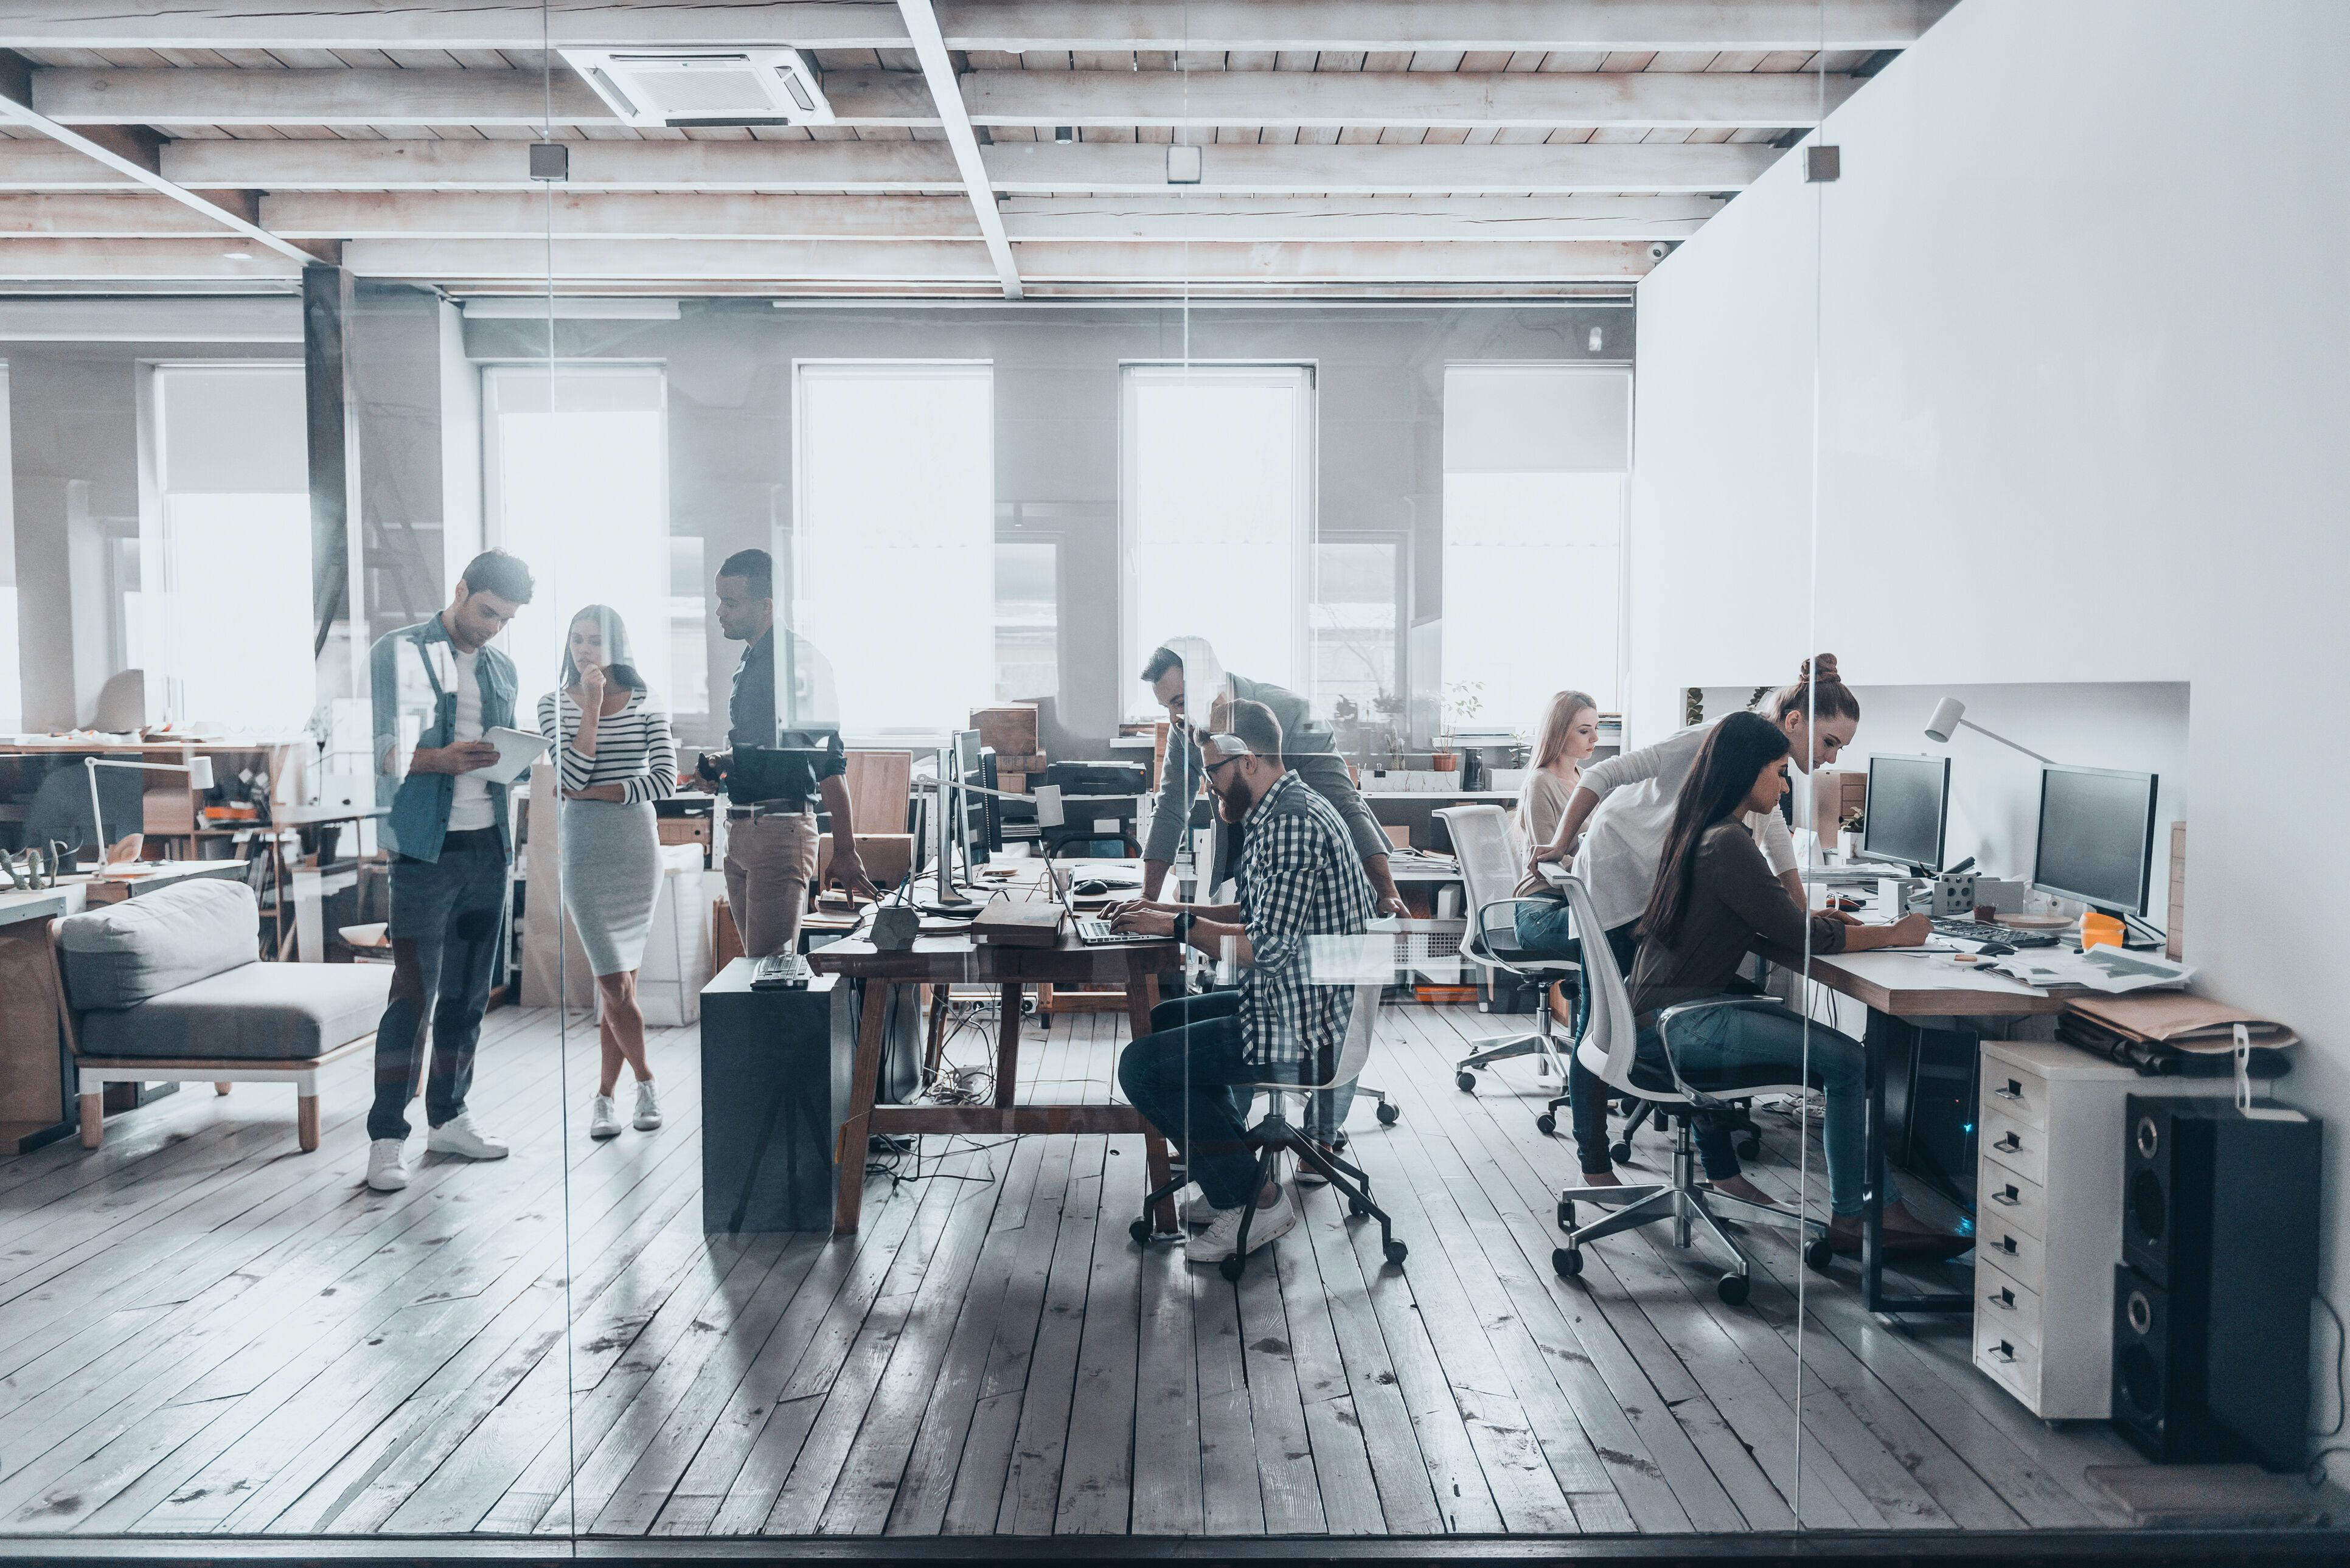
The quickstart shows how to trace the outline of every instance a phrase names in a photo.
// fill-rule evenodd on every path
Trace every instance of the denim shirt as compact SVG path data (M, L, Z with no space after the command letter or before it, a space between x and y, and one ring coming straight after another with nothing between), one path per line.
M452 743L457 701L453 691L434 691L432 644L451 644L443 621L437 614L424 622L390 632L377 640L369 653L378 805L390 805L390 814L381 831L387 849L415 860L438 861L453 798L454 775L429 773L396 778L391 772L399 756L403 686L417 699L405 706L420 711L422 722L416 747L442 747ZM518 681L512 659L494 647L484 647L474 663L484 731L513 724ZM502 845L510 858L513 850L506 787L487 785Z

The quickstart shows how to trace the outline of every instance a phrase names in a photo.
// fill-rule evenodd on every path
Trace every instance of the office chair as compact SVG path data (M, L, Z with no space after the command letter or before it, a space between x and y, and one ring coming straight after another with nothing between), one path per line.
M1656 1023L1669 1072L1660 1075L1637 1059L1637 1029L1627 983L1606 943L1586 944L1592 1001L1576 1056L1616 1094L1644 1102L1675 1123L1672 1173L1669 1182L1562 1189L1556 1218L1566 1241L1553 1252L1554 1270L1564 1278L1582 1273L1582 1247L1602 1238L1669 1218L1674 1224L1676 1244L1686 1248L1700 1227L1731 1259L1731 1269L1718 1280L1717 1294L1727 1305L1741 1305L1750 1295L1750 1262L1714 1210L1726 1204L1739 1220L1818 1232L1804 1249L1805 1262L1817 1270L1828 1266L1829 1245L1824 1227L1792 1210L1755 1204L1721 1192L1699 1190L1692 1127L1695 1111L1726 1109L1731 1100L1770 1094L1800 1095L1804 1088L1783 1065L1757 1065L1709 1075L1705 1088L1689 1083L1671 1062L1670 1033L1698 1014L1718 1009L1790 1012L1774 1000L1751 996L1717 996L1663 1009ZM1588 892L1580 879L1569 877L1564 885L1578 927L1596 930ZM1575 1223L1579 1200L1612 1207L1614 1211L1586 1226Z
M1235 1086L1270 1096L1266 1115L1245 1130L1245 1140L1257 1155L1256 1177L1250 1189L1250 1209L1238 1235L1239 1251L1218 1265L1225 1279L1238 1282L1246 1270L1248 1234L1255 1216L1254 1200L1268 1182L1277 1180L1280 1158L1285 1154L1319 1172L1333 1189L1344 1195L1353 1216L1376 1218L1380 1227L1385 1258L1400 1268L1408 1254L1407 1244L1394 1237L1390 1217L1372 1200L1368 1175L1348 1161L1325 1153L1287 1114L1287 1102L1294 1098L1301 1105L1309 1095L1346 1086L1357 1078L1367 1058L1385 979L1352 984L1353 1006L1336 1066L1326 1082L1270 1081ZM1152 1210L1189 1183L1187 1173L1178 1173L1166 1184L1145 1196L1141 1216L1128 1227L1137 1244L1148 1247L1153 1239ZM1372 942L1387 943L1388 938L1365 939L1367 953ZM1378 947L1380 962L1388 949Z
M1535 1031L1478 1042L1477 1049L1456 1064L1456 1083L1464 1093L1475 1090L1475 1069L1517 1056L1535 1055L1540 1075L1565 1073L1554 1036L1547 993L1550 981L1578 976L1581 966L1572 959L1537 957L1516 947L1513 909L1521 903L1554 903L1552 898L1519 898L1513 892L1525 859L1505 814L1498 805L1482 805L1443 808L1433 814L1444 822L1464 879L1470 913L1462 951L1473 962L1534 983L1539 998ZM1490 918L1496 909L1508 909L1510 917L1496 927Z

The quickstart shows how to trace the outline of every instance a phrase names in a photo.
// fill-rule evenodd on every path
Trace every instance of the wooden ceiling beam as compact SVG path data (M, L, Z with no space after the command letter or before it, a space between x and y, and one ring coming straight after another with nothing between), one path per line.
M950 0L937 9L946 45L951 49L1453 51L1457 50L1673 51L1899 48L1916 41L1956 0ZM112 49L536 49L542 43L542 13L535 0L441 0L431 5L387 5L380 0L305 0L299 5L255 5L250 0L11 0L0 9L0 47ZM880 0L550 0L544 23L556 46L628 44L652 46L785 44L830 48L905 48L910 41L896 5Z
M1577 144L1561 145L1213 145L1204 148L1200 195L1549 194L1629 192L1705 193L1743 191L1781 155L1779 149L1755 144ZM941 141L571 142L569 192L831 192L910 193L962 189L952 156ZM163 172L187 188L271 191L534 191L522 142L468 140L268 140L203 139L170 141L160 150ZM992 187L1003 193L1169 194L1164 148L1154 143L1001 143L980 149ZM13 175L10 149L40 143L0 144L0 190L39 189L57 171L47 160Z
M216 233L208 239L13 238L0 241L0 283L119 282L156 283L221 280L291 284L299 282L301 264L258 244L238 245L231 237Z
M273 233L296 240L525 238L552 232L565 239L746 241L978 239L982 234L964 198L956 196L590 193L563 192L549 204L541 193L291 193L263 198L259 218ZM1136 197L1009 198L996 207L1005 233L1014 241L1272 243L1383 241L1531 242L1680 240L1692 235L1720 204L1706 196L1661 196L1278 198L1159 195ZM118 197L0 198L0 233L25 202L27 223L50 223L47 234L168 233L163 213Z
M355 240L343 250L343 264L357 275L452 286L546 279L551 247L556 286L619 283L688 286L703 282L824 283L868 286L938 282L983 285L993 294L1000 283L985 244L973 241L715 243L704 241L516 240L444 241L411 239ZM1653 265L1646 244L1609 242L1473 245L1372 243L1223 244L1046 242L1017 244L1023 283L1123 283L1179 287L1187 280L1215 284L1395 284L1625 282L1640 276Z

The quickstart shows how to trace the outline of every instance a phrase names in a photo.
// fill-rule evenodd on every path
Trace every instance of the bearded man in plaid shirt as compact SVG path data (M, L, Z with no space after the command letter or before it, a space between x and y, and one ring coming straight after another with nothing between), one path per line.
M1170 1001L1152 1011L1152 1032L1129 1044L1119 1058L1119 1082L1131 1103L1184 1154L1210 1222L1186 1247L1189 1262L1215 1263L1234 1255L1245 1207L1253 1199L1262 1210L1250 1228L1250 1251L1294 1228L1297 1209L1281 1187L1254 1192L1256 1167L1243 1137L1249 1096L1235 1085L1272 1080L1325 1083L1335 1068L1353 1003L1352 987L1310 984L1307 948L1312 936L1361 934L1378 905L1346 825L1333 807L1283 764L1280 723L1263 703L1243 700L1219 705L1202 745L1206 780L1226 821L1240 825L1244 836L1234 872L1239 903L1222 906L1134 901L1116 911L1116 929L1171 937L1245 970L1237 991Z

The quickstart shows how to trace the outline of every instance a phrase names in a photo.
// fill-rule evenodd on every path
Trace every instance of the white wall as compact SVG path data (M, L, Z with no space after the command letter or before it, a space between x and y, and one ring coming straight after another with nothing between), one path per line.
M2284 1096L2324 1116L2350 1116L2350 998L2338 979L2350 938L2341 799L2350 753L2336 710L2350 659L2350 544L2343 511L2350 483L2350 8L2334 0L1968 0L1829 121L1822 138L1843 147L1841 182L1808 188L1791 156L1642 284L1633 514L1632 669L1635 733L1671 724L1679 689L1785 680L1807 648L1833 648L1855 681L1915 686L2117 681L2190 682L2189 928L2202 991L2286 1019L2308 1039ZM2350 1251L2337 1244L2350 1158L2329 1138L2326 1293L2350 1301ZM1817 539L1812 537L1814 365L1820 408Z

